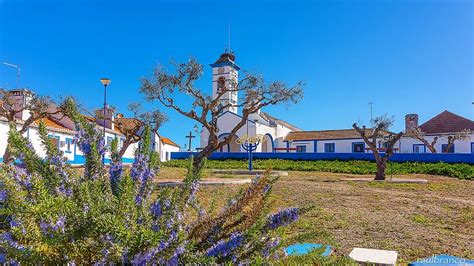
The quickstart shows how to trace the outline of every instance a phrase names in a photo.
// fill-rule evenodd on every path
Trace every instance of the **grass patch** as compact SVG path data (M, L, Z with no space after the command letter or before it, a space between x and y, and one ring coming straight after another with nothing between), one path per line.
M310 171L325 172L355 174L376 174L376 163L368 161L325 161L321 160L315 161L299 161L275 159L269 159L267 160L254 160L253 164L255 169L264 169L271 168L274 170L299 171ZM386 171L387 175L394 174L425 174L446 176L472 180L474 177L474 165L464 164L432 163L406 162L400 163L389 163ZM208 160L207 167L213 169L246 169L248 166L246 160ZM164 163L165 166L174 167L185 167L189 164L187 160L172 160Z
M418 224L419 224L427 226L431 224L431 222L429 218L428 218L422 214L416 214L411 217L411 219L412 221Z

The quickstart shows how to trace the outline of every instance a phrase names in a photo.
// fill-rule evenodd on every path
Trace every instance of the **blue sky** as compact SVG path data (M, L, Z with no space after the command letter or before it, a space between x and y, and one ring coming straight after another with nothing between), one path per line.
M141 76L149 76L157 63L168 64L170 59L183 62L191 55L205 65L205 74L197 86L211 93L211 79L209 63L214 63L227 45L228 24L231 24L232 48L237 57L237 63L245 70L263 74L267 80L282 80L290 84L300 80L306 80L305 98L299 105L266 108L267 112L307 130L350 128L353 122L368 123L370 118L369 102L374 102L374 115L387 114L395 116L394 130L403 130L405 113L419 113L421 123L446 109L473 120L474 68L473 38L474 32L473 1L463 1L402 1L264 1L256 3L252 1L206 1L199 3L191 1L22 1L0 0L0 60L18 64L22 67L21 84L41 94L49 95L57 99L61 96L75 96L88 108L100 107L103 99L102 88L98 80L105 75L112 80L108 97L110 103L127 115L127 103L144 100L138 92ZM186 140L183 136L193 128L193 122L156 104L147 107L159 108L168 114L170 121L162 127L161 132L183 146ZM15 88L15 69L0 65L0 87Z

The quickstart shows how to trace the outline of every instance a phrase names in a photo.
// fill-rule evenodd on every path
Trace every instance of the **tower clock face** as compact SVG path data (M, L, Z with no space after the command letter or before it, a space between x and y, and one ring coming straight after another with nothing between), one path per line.
M223 67L219 67L217 71L218 71L219 75L220 74L224 73L224 68Z

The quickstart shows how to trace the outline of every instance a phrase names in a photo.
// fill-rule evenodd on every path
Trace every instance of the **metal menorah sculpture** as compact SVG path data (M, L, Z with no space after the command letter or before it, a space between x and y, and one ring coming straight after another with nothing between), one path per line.
M245 134L237 139L236 142L237 144L241 144L242 148L246 151L248 152L249 159L249 163L248 168L250 173L251 172L253 168L252 163L252 152L256 150L259 144L265 140L264 136L259 134L255 135L256 136L251 137Z

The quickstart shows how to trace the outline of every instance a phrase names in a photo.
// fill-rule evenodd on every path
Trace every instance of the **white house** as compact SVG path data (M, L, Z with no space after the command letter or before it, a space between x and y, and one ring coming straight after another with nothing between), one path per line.
M292 131L300 131L300 129L282 120L276 118L262 111L250 115L246 123L242 128L238 130L232 141L226 146L221 149L221 152L244 152L241 146L236 143L237 138L246 135L253 136L259 134L264 136L264 140L257 148L256 152L275 152L281 149L286 149L286 145L283 140L287 134ZM240 68L235 62L235 55L232 53L223 53L220 57L214 64L211 64L212 70L212 97L215 98L219 90L224 87L231 87L238 83L238 72ZM222 140L228 137L229 133L242 118L237 107L231 106L221 114L217 121L217 124L220 131L219 140ZM224 102L231 102L238 106L238 93L235 91L230 91L223 95L221 100ZM201 147L206 146L209 134L205 128L201 131L200 142Z
M420 125L418 125L418 114L409 114L405 116L405 132L409 132L412 128L417 127L425 134L425 138L430 144L436 137L437 139L434 147L438 153L474 153L474 121L460 116L446 110ZM421 141L405 135L400 141L401 143L401 153L432 153ZM459 140L455 141L453 146L448 150L446 150L449 136L452 136L466 129L471 131L469 138L465 140Z
M286 136L285 140L287 147L287 152L301 152L324 153L364 153L371 152L368 148L364 141L360 136L358 132L353 129L342 129L340 130L303 131L295 132L291 132ZM382 150L386 147L386 143L382 137L377 140L377 148ZM398 141L394 147L394 152L398 152L400 149L400 144ZM383 132L384 137L388 137L391 132ZM367 135L370 135L371 129L367 129Z
M74 137L76 133L74 122L62 114L54 114L47 118L42 119L47 128L50 139L54 142L67 158L68 162L72 164L83 164L85 159L82 153L77 147L74 141ZM119 148L122 146L126 136L115 125L117 121L126 122L136 120L135 118L125 118L119 114L116 117L112 109L106 109L105 119L97 119L86 115L83 117L96 124L98 130L103 132L105 124L105 144L109 146L113 139L117 138L119 141ZM38 134L38 126L40 121L35 121L28 129L24 136L28 138L37 152L41 156L45 156L45 151ZM170 153L174 151L179 151L179 146L168 138L158 138L158 150L163 161L170 158ZM0 116L0 163L7 145L9 126L6 118ZM31 91L23 89L24 90L16 90L12 91L16 102L20 105L26 103L33 93ZM133 163L134 159L134 152L138 146L138 143L129 145L122 158L123 163ZM17 127L20 128L29 116L29 111L25 110L17 114L16 118ZM106 152L105 156L106 162L110 160L110 152ZM55 109L55 105L50 108Z
M159 153L161 162L162 161L167 161L171 159L171 152L179 152L181 147L170 139L159 134L155 132L152 136L152 149Z

